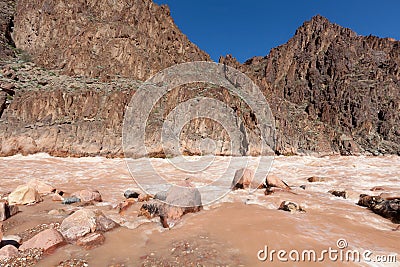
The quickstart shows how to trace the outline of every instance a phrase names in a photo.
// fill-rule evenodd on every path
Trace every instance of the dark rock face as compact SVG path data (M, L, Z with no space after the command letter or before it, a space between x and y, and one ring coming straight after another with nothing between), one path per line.
M371 196L363 194L361 194L359 200L358 205L362 206L367 207L375 213L389 219L393 222L396 223L400 223L400 199L394 199L386 200L378 196Z
M5 59L9 59L15 56L13 48L15 46L11 36L12 29L14 25L13 24L13 18L15 10L16 0L1 0L0 3L0 61Z
M316 16L310 21L304 23L287 43L272 50L265 58L255 57L241 65L231 56L219 59L221 62L238 68L254 79L264 90L276 120L277 132L277 152L281 154L293 154L311 151L320 152L339 152L343 154L356 154L360 152L369 152L373 154L386 153L400 154L400 134L399 130L400 114L400 42L392 39L383 39L371 36L363 37L350 30L331 23L321 16Z
M22 0L17 2L15 20L15 29L14 38L16 46L28 52L36 63L47 68L63 69L69 75L82 75L94 77L103 76L103 77L119 75L143 80L160 70L177 63L200 60L209 60L209 56L189 41L185 35L181 33L170 16L169 8L164 5L160 6L149 0L136 0L132 1L124 0L111 1L103 0L91 0L87 1L79 0L72 1L62 0L57 1L43 0Z

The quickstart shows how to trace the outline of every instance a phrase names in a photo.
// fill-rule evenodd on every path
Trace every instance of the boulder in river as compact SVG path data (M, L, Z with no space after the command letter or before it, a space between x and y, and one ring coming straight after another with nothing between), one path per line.
M248 168L241 168L235 172L234 178L231 186L232 190L242 189L246 189L250 187L251 184L254 177L254 171Z
M127 189L124 193L124 197L127 199L132 198L138 198L140 194L140 193L128 189L128 191Z
M303 208L299 205L296 203L289 201L283 201L280 205L279 210L287 211L291 213L301 212L305 212L304 208Z
M269 188L274 187L286 190L290 190L291 189L286 182L283 181L278 177L274 175L270 174L266 177L266 181L265 183L268 189Z
M331 190L327 192L333 195L333 196L340 197L345 199L348 198L348 195L346 191Z
M327 180L327 179L323 177L319 177L314 176L307 178L307 181L311 183L318 182L326 182Z
M358 205L363 206L368 208L375 213L381 216L391 220L394 223L400 223L400 199L392 199L386 200L383 198L379 196L370 196L365 194L361 194L358 203Z
M165 192L165 198L164 203L159 202L154 200L150 202L143 204L140 210L140 215L145 216L150 219L154 217L159 216L162 224L164 228L170 228L174 226L180 219L184 214L201 211L202 207L201 195L198 189L193 186L190 182L186 180L181 185L177 186L173 186Z
M97 190L92 190L84 189L71 194L72 197L76 197L80 199L83 202L102 202L102 198L100 192Z
M60 230L62 234L67 240L72 241L84 236L89 233L97 231L107 231L112 229L117 226L115 222L105 216L102 212L98 210L86 209L78 210L63 220L60 226Z
M34 187L27 185L20 185L13 192L12 191L8 197L8 201L10 205L16 204L17 205L33 204L42 201L42 199L38 191Z

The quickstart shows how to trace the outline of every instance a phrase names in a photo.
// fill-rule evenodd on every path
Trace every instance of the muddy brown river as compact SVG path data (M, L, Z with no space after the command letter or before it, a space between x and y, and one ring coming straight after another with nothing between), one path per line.
M378 195L382 193L393 196L400 196L400 156L366 157L349 157L331 156L318 158L309 156L275 157L269 174L277 176L292 186L292 192L279 192L266 196L264 190L227 192L225 186L230 183L240 162L247 161L249 166L268 170L271 162L254 158L204 157L174 160L168 159L138 159L127 162L123 159L89 158L55 158L42 153L37 155L0 158L0 193L9 192L33 178L40 179L66 192L72 192L85 188L96 188L102 193L103 202L99 208L122 226L104 234L107 239L103 245L91 250L85 250L73 244L63 246L41 260L39 266L55 266L64 259L75 258L85 259L92 266L289 266L400 266L400 231L393 231L398 225L355 204L360 194ZM121 216L113 208L124 199L123 194L126 189L140 190L140 185L145 184L150 191L162 190L151 176L150 165L163 175L168 182L174 183L189 177L193 183L200 187L206 185L204 192L204 209L197 213L185 215L179 223L169 230L163 229L158 221L152 222L137 218L135 211ZM57 205L46 199L41 203L31 206L20 207L22 212L10 218L6 234L14 234L39 224L58 220L47 213ZM306 212L293 214L277 209L283 200L293 201L301 205ZM347 200L328 194L329 190L345 190L348 194ZM313 176L325 178L323 182L310 183L306 179ZM199 169L194 173L182 172L180 167L189 168ZM360 259L353 260L345 255L360 254ZM381 186L381 191L372 192L370 188ZM128 165L132 173L141 177L132 178ZM311 252L311 260L306 260Z

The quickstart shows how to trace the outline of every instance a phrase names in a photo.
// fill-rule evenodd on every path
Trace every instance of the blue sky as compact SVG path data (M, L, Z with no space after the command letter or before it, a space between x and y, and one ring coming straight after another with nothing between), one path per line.
M216 62L220 55L233 54L241 63L254 56L264 56L268 54L270 49L286 42L294 34L296 29L305 21L317 14L327 17L330 21L351 29L361 35L375 35L381 37L390 37L400 40L400 0L394 0L288 0L284 1L252 0L240 1L230 0L153 0L159 4L168 4L174 21L182 31L194 43L211 55Z

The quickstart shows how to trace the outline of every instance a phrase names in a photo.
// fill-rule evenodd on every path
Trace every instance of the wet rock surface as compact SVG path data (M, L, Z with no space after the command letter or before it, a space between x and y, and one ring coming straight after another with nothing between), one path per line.
M280 210L287 211L291 213L299 213L297 212L304 213L305 211L305 209L298 204L290 201L283 201L280 205L278 209Z
M242 168L242 169L236 171L235 174L234 178L232 182L232 186L231 186L233 190L240 189L245 189L249 188L253 180L254 176L254 171L250 169L246 168Z
M96 247L101 245L105 242L105 238L103 234L101 233L91 233L87 235L78 239L76 243L78 245L83 247L88 250Z
M124 192L124 196L126 199L131 198L138 198L140 194L141 193L139 193L135 191L129 190L127 190Z
M395 223L400 223L400 199L396 199L386 200L383 198L379 196L370 196L365 194L361 194L358 203L358 205L369 208L372 211L377 214L389 219Z

